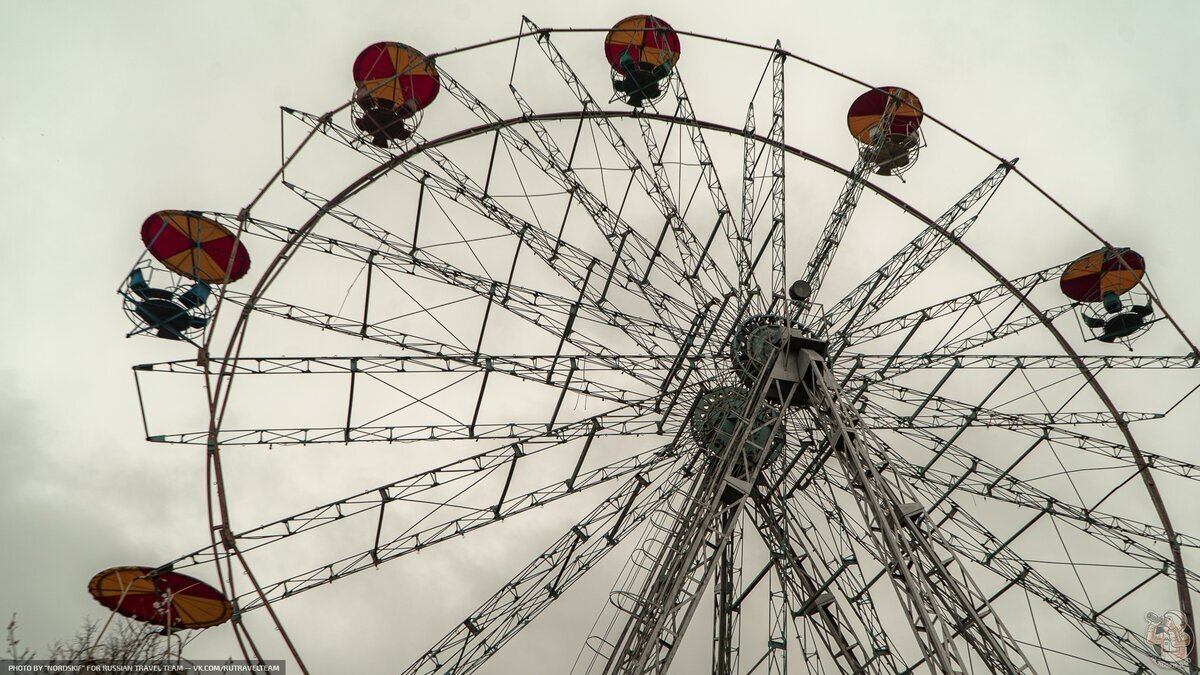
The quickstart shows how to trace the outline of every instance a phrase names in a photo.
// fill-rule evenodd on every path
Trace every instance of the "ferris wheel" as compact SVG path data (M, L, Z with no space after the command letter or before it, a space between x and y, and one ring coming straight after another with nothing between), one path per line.
M433 55L395 41L367 46L352 63L347 102L322 115L283 107L283 132L293 136L278 174L237 214L173 209L153 213L140 228L146 249L119 290L136 334L180 343L179 359L134 366L149 441L193 447L206 455L210 526L193 550L156 563L108 568L91 579L90 593L113 611L175 631L232 630L248 660L266 653L244 617L268 613L301 671L315 670L272 608L301 593L336 593L343 580L437 546L471 547L472 534L559 501L576 505L571 525L428 649L414 650L405 674L488 672L489 660L563 598L596 618L571 663L528 665L528 673L640 673L712 669L713 674L1197 672L1192 597L1200 582L1183 558L1200 540L1172 525L1171 496L1196 489L1200 466L1142 448L1134 432L1174 411L1197 387L1198 351L1150 284L1149 263L1134 250L1108 243L1001 158L934 118L916 83L873 87L786 51L676 30L663 19L641 15L602 29L546 29L526 19L520 34ZM401 461L383 463L346 495L271 512L290 487L323 479L292 464L293 445L327 455L387 446L426 462L419 470L383 475ZM271 449L279 481L238 481L232 457ZM594 598L570 594L585 575L606 576ZM170 388L205 391L197 406L182 411ZM807 92L836 96L833 118ZM840 154L828 160L807 144L826 142Z

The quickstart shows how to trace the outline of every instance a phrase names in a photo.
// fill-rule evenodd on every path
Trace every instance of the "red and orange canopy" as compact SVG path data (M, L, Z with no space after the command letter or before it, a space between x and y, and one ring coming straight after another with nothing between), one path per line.
M406 45L393 42L380 42L367 47L356 58L353 67L353 77L356 87L365 95L376 100L390 101L397 108L405 108L413 113L426 107L436 98L440 88L439 74L422 53Z
M893 96L899 98L899 106L886 133L908 135L916 132L924 116L920 100L915 94L898 87L881 87L881 90L870 90L859 96L850 106L847 117L848 126L852 135L861 142L870 144L876 141L872 136L872 132L880 123Z
M621 70L620 58L623 53L628 53L636 64L642 64L651 69L666 64L673 67L678 61L680 54L680 41L677 33L666 21L650 15L637 15L623 19L612 28L605 39L605 57L614 70Z
M1128 248L1100 249L1084 256L1071 263L1064 271L1060 279L1060 288L1067 297L1079 302L1100 302L1107 291L1121 296L1136 286L1145 274L1145 262L1141 255Z
M229 281L236 281L246 274L250 265L249 254L228 229L215 221L192 212L168 210L155 213L144 221L141 232L142 240L149 252L169 269L189 278L211 284L225 282L227 268Z
M186 575L174 572L161 572L154 574L153 568L136 566L112 567L95 575L89 583L89 592L102 605L122 615L139 621L176 629L205 628L221 624L232 617L232 604L217 590L205 583Z

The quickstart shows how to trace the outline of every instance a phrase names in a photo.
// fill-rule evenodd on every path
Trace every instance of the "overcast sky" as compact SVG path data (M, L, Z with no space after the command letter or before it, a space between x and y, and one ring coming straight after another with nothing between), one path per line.
M1155 286L1193 340L1200 332L1194 257L1200 245L1197 159L1200 155L1200 90L1195 85L1200 6L1190 1L1142 3L1108 1L969 3L616 2L581 5L559 2L203 2L0 2L0 203L4 203L0 357L0 614L18 613L25 645L36 647L71 633L82 617L105 615L85 590L95 571L121 564L153 565L204 543L203 460L198 450L144 443L130 365L185 355L148 340L125 340L128 325L114 291L141 251L137 230L145 215L162 208L210 209L236 213L278 166L280 104L321 113L345 99L350 62L363 46L381 40L402 40L431 53L516 32L523 13L544 26L604 27L629 14L653 12L683 29L783 47L867 81L911 87L932 113L1006 157L1020 156L1022 169L1117 245L1134 245L1147 259ZM380 584L404 584L405 599L377 600L378 587L360 582L327 611L318 603L287 623L322 672L338 672L337 656L349 650L364 673L387 670L371 654L415 633L436 637L475 606L496 583L454 580L475 567L434 551ZM1194 434L1177 418L1155 431L1156 451L1197 461ZM531 552L506 550L504 535L490 532L480 550L496 579L505 579ZM689 88L720 90L726 78L758 77L741 71L690 77ZM544 517L553 530L582 512L569 510ZM215 638L202 646L206 653L233 653L229 643ZM259 630L271 655L283 655L267 628ZM425 643L407 644L398 660L410 661ZM685 40L683 61L708 46ZM829 158L848 165L854 157L845 151ZM508 538L536 527L512 524ZM407 605L433 608L414 619ZM348 162L343 183L362 171ZM452 587L425 587L425 579L449 582ZM1008 255L1037 241L1015 241ZM597 610L589 604L579 611L590 621ZM370 476L362 487L393 476Z

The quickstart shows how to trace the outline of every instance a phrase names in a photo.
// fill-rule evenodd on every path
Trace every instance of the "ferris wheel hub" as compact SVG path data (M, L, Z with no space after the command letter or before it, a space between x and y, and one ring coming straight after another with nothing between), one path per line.
M764 368L770 366L773 370L772 379L808 386L788 387L770 387L766 398L773 403L801 407L810 405L811 401L807 392L811 391L817 362L824 363L827 353L827 343L814 337L810 331L797 321L775 314L759 314L746 319L735 329L731 347L731 358L733 369L746 387L752 387ZM780 400L780 391L791 391L787 401ZM776 359L776 351L781 352Z
M733 451L732 446L739 420L744 416L750 394L749 389L736 385L713 389L701 395L691 418L691 429L693 437L699 445L712 453L717 454ZM752 422L753 429L744 445L748 463L756 464L762 451L767 452L766 463L769 463L779 456L784 446L785 437L782 427L774 423L780 412L771 406L761 406ZM744 473L735 469L735 474Z

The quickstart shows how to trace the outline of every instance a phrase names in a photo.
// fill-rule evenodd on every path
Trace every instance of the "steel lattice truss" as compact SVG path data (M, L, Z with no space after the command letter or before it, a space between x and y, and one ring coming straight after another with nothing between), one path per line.
M955 189L960 196L933 218L899 199L876 174L879 148L866 148L844 169L790 145L785 137L785 70L796 65L779 45L754 54L763 67L740 125L704 121L700 77L676 68L664 98L645 110L606 104L608 87L573 57L575 35L541 29L526 18L512 58L485 49L512 76L504 87L456 68L456 53L437 60L443 99L403 149L373 147L344 118L284 108L285 130L311 132L323 156L311 172L291 165L279 191L317 215L297 226L213 212L256 253L283 249L271 288L218 290L229 315L245 317L228 353L135 366L150 441L254 453L238 446L326 445L339 454L371 440L395 450L450 447L441 465L251 527L232 527L223 514L215 541L162 565L175 569L258 564L292 541L317 541L360 522L352 546L237 590L237 623L249 612L588 491L591 509L407 668L406 673L474 673L611 552L625 561L592 635L582 637L575 673L662 673L681 656L686 630L711 622L712 673L1129 672L1188 666L1163 662L1142 633L1147 610L1189 609L1179 598L1200 590L1200 577L1180 564L1179 550L1200 548L1200 539L1164 524L1146 499L1148 477L1173 491L1195 490L1200 468L1164 453L1141 452L1122 431L1168 414L1196 388L1198 356L1062 350L1044 326L1074 331L1074 306L1055 291L1066 260L995 278L938 270L982 258L964 244L1001 200L1015 165L1003 160ZM213 428L160 428L164 397L149 392L217 375L238 385L229 405L240 411ZM802 205L787 191L816 167L843 184L829 203ZM860 251L880 218L917 233L888 257ZM1149 377L1181 383L1143 400L1095 394L1094 383L1116 390ZM367 167L363 178L330 174L328 157ZM798 300L787 293L798 278L813 294Z

